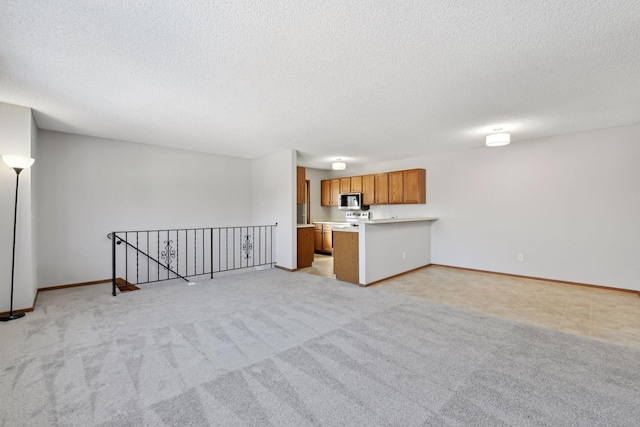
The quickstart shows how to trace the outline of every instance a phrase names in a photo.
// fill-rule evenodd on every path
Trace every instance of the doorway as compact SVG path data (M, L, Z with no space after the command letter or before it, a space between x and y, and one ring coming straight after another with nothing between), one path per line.
M324 277L331 278L335 279L333 257L330 255L325 254L315 253L313 262L311 267L304 268L299 270L300 271L306 273Z

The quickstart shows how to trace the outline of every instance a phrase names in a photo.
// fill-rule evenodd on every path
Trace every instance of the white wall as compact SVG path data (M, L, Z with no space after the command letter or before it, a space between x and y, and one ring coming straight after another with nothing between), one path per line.
M640 124L513 143L507 147L478 149L393 162L377 163L357 170L351 169L347 175L388 171L419 167L427 169L427 205L387 205L371 207L374 218L392 216L438 216L432 227L432 263L628 289L640 290ZM524 253L524 262L517 262L516 253Z
M32 278L32 291L35 298L39 287L37 271L38 271L37 242L38 233L37 226L37 215L39 214L38 201L38 192L36 187L36 183L39 170L39 165L34 165L30 168L31 212L30 220L31 228L31 259L30 270ZM39 131L31 110L31 120L30 149L32 158L37 159L38 155L37 149L38 143L38 137Z
M31 176L33 172L38 166L38 159L32 168L23 171L20 175L17 219L13 310L32 308L36 293L37 283L35 277L35 260L33 256L32 205ZM10 306L11 274L11 267L16 176L15 172L0 160L0 312L8 311ZM32 138L33 118L30 108L8 104L0 103L0 154L19 155L32 158Z
M359 280L361 284L367 285L398 274L431 264L431 221L410 222L379 224L362 224L359 228Z
M290 269L295 269L297 265L297 254L295 249L297 240L296 227L296 150L287 150L252 160L252 222L256 225L263 225L278 224L275 231L275 255L274 259L278 266Z
M38 170L36 185L39 211L43 214L37 216L39 265L38 274L40 287L46 287L111 278L110 241L106 236L110 231L246 225L251 223L251 161L241 159L63 133L40 130L38 146Z

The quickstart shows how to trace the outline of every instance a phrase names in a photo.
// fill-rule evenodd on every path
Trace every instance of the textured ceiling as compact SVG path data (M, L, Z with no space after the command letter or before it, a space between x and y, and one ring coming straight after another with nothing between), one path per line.
M0 0L0 101L32 107L39 128L250 158L290 148L298 149L303 165L326 168L336 156L357 163L482 147L485 134L498 125L512 133L512 142L521 143L533 138L640 122L640 0L545 0L526 2L519 0L424 1L340 0L308 1L228 0L221 1L121 0Z

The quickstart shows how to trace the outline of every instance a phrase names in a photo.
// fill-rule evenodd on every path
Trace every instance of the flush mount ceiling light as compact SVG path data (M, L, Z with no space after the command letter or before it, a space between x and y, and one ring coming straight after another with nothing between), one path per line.
M486 135L486 146L492 147L508 145L510 142L510 134L501 132L503 128L498 128L494 129L495 134Z
M342 159L338 158L337 161L332 163L332 169L335 170L345 170L346 168L346 163L340 160Z

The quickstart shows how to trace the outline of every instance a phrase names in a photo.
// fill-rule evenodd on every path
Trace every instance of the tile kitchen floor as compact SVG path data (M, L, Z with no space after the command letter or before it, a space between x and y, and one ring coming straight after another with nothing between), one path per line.
M331 278L335 278L335 274L333 272L333 257L329 255L315 254L314 256L314 260L311 267L303 268L298 270L298 271L325 277Z
M587 287L480 272L471 271L439 266L430 266L386 280L375 285L384 289L444 303L550 329L640 349L640 296L635 293ZM333 260L331 256L315 255L313 266L299 271L333 278Z

